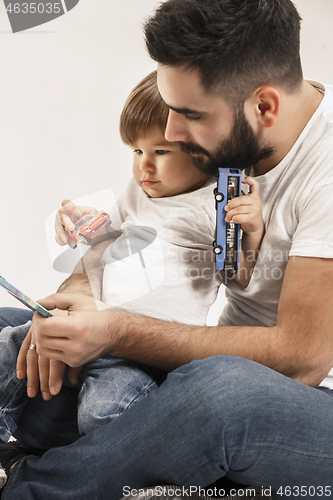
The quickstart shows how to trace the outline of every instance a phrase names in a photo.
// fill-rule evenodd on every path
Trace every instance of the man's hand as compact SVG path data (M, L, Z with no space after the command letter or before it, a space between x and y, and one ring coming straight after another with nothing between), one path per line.
M109 354L116 341L110 333L110 308L107 315L97 309L108 307L102 303L82 294L75 294L59 293L38 302L50 310L57 308L68 312L64 315L46 318L36 313L34 317L34 333L36 341L38 355L51 360L61 361L72 367L79 367L93 359ZM77 372L70 371L69 375L71 383L77 379ZM113 331L117 330L116 325L117 311L113 311L115 321Z
M60 361L50 360L38 355L36 351L28 348L31 344L35 344L34 327L33 324L21 346L17 362L17 378L22 379L27 375L27 393L30 398L36 397L39 386L44 400L50 400L52 397L60 392L62 386L62 382L66 366L63 362Z
M36 397L39 386L42 394L43 399L47 401L60 392L66 367L64 362L57 360L51 360L39 355L35 350L29 349L29 345L36 345L36 340L34 332L34 324L33 324L22 344L20 349L17 361L17 378L22 379L27 375L27 393L30 398ZM84 367L79 367L71 370L68 374L69 381L73 384L75 384L80 373ZM56 314L64 314L64 311L57 311Z

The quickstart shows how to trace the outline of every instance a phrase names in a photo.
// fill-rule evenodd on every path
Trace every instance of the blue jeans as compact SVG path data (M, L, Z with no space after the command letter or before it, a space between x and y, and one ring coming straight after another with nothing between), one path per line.
M82 386L79 394L78 403L78 423L80 435L84 435L100 426L110 422L157 387L154 377L153 371L135 362L112 356L104 356L88 363L84 368L81 379Z
M56 435L45 433L41 440L40 427L35 423L35 408L43 406L40 391L34 400L28 398L26 392L26 379L18 380L16 376L16 360L22 342L30 328L29 322L32 318L32 312L26 310L13 308L0 308L0 437L1 441L7 441L11 435L15 435L17 426L29 429L29 441L31 449L39 454L55 446L63 446L71 443L80 437L78 429L73 426L73 421L77 419L77 408L73 405L67 404L66 399L74 398L77 404L79 389L72 387L65 376L62 392L62 402L53 397L48 408L55 420L60 420L63 431ZM11 325L6 329L6 324Z
M11 327L22 325L26 323L33 318L33 312L27 309L15 308L5 307L7 308L0 308L0 330L7 326L13 326Z
M158 379L162 374L136 362L112 356L106 356L90 362L86 364L80 378L78 401L78 426L80 435L84 435L102 425L107 424L145 396L157 386L153 376ZM32 317L29 311L5 308L0 310L0 366L4 368L0 372L0 405L1 410L0 421L0 439L6 441L15 433L16 424L29 400L26 393L26 380L20 381L15 377L15 372L17 356L21 343L30 329L31 322L16 326L19 320L28 320ZM73 387L65 376L64 385L68 387ZM6 322L11 325L5 329Z
M204 487L224 478L246 485L264 485L272 488L275 499L300 498L333 498L333 435L333 391L308 387L254 362L230 356L216 356L202 360L195 361L172 372L162 384L115 420L79 438L75 413L77 405L78 389L64 387L60 394L48 402L36 397L28 402L18 423L15 435L22 443L40 450L52 448L41 457L31 456L19 461L12 473L1 500L85 500L117 500L132 488L138 489L158 484L173 484Z

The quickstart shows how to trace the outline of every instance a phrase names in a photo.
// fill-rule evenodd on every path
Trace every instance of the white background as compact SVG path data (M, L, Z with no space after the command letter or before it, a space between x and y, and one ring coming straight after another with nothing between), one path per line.
M53 245L52 215L65 197L74 200L88 195L97 206L96 192L110 190L97 197L101 202L97 208L102 208L109 193L119 194L130 178L132 152L121 142L118 132L118 121L122 106L130 90L149 72L156 68L145 52L141 25L157 4L156 0L83 0L69 13L45 25L20 33L12 34L2 0L0 0L0 59L1 63L0 98L0 208L1 218L0 241L0 274L35 300L54 292L67 275L53 269L53 261L58 248ZM305 77L333 84L333 0L296 0L302 19L302 57ZM18 302L0 289L0 306L19 306ZM221 300L212 313L212 322L221 306Z

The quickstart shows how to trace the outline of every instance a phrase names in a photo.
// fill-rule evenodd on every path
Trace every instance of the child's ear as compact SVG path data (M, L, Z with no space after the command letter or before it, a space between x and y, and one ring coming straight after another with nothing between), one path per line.
M275 87L269 86L263 86L256 91L254 95L257 105L257 119L261 126L266 127L272 127L274 124L279 113L281 97L279 91Z

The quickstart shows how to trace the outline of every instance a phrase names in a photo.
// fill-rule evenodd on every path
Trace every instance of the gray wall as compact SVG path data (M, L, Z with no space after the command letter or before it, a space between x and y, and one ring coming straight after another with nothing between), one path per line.
M0 233L0 273L27 294L37 299L52 293L67 275L53 269L53 260L62 250L53 243L53 214L64 198L77 199L85 197L102 207L112 194L118 195L131 176L131 151L122 144L118 134L118 120L122 105L131 88L156 65L145 54L141 26L143 20L158 2L154 0L83 0L68 14L42 26L12 35L2 0L0 0L0 57L2 69L0 107L1 166L0 199L2 227ZM330 24L333 18L333 0L297 0L297 5L303 18L302 55L305 77L333 83L333 35ZM20 304L0 289L0 306ZM107 191L96 196L102 189Z

